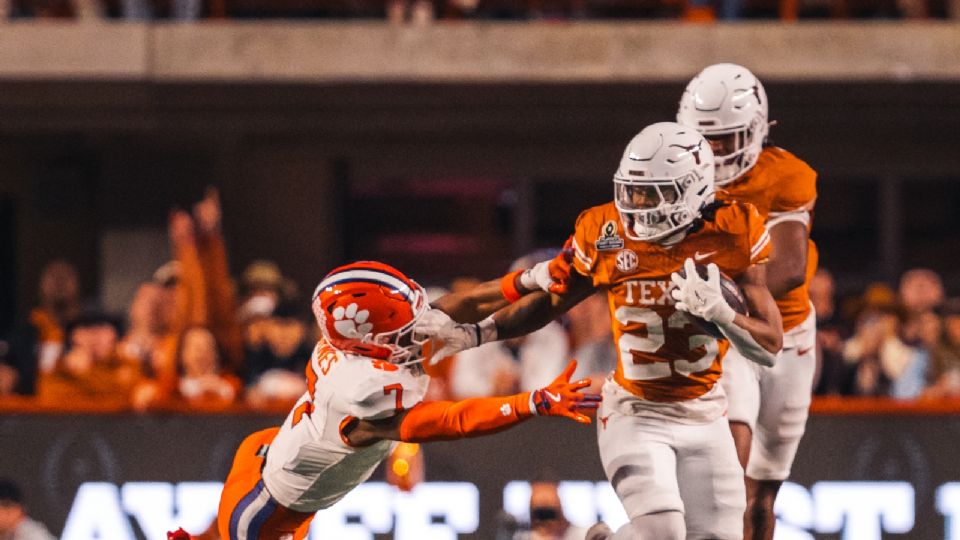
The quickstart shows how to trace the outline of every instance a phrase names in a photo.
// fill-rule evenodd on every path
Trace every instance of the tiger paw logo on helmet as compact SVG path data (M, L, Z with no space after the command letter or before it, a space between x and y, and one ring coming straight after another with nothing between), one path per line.
M334 327L338 333L347 338L361 339L371 331L374 325L368 322L369 310L359 310L359 306L355 303L351 303L345 308L341 306L336 307L332 313L335 320Z

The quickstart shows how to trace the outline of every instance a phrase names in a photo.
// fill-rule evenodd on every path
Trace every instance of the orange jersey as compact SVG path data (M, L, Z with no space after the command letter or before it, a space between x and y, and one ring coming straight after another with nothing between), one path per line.
M676 310L670 291L675 288L669 276L681 268L688 257L704 264L716 263L725 274L736 280L750 265L764 262L769 256L770 246L769 237L761 216L752 205L735 202L718 210L714 220L673 246L667 247L655 243L631 240L623 234L621 220L613 202L585 210L579 217L573 237L574 269L592 279L594 286L607 290L613 333L619 360L614 377L619 384L638 397L651 401L676 402L698 398L711 390L721 375L721 361L730 344L725 340L718 340L697 330L686 313Z
M805 222L809 231L810 223L809 212L813 209L816 198L816 172L804 162L789 152L777 147L768 147L762 151L755 166L738 179L718 190L718 198L725 200L736 200L754 205L769 227L786 220L795 220ZM818 252L812 240L808 240L806 279L803 285L776 299L783 321L783 328L785 332L801 324L809 315L811 310L808 294L808 285L817 268Z

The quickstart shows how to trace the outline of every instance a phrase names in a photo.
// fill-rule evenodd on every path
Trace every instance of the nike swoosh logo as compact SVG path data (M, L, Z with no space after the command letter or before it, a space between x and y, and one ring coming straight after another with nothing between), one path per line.
M560 402L561 398L559 394L553 394L548 391L544 390L545 394L551 399L555 402Z
M713 251L704 253L700 253L698 250L694 255L694 259L697 261L700 261L710 257L711 256L717 253L717 251Z
M813 348L801 349L798 348L797 352L798 354L798 356L803 356L805 355L812 350L813 350Z

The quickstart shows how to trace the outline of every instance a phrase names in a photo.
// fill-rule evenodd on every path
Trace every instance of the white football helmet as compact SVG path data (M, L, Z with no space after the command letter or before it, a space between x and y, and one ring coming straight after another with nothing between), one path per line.
M693 128L670 122L661 122L646 127L629 142L614 177L616 205L627 236L633 240L670 242L671 237L682 231L700 216L701 208L714 201L714 155L706 138Z
M748 69L734 64L722 63L707 67L691 80L680 100L677 121L695 128L705 135L712 145L716 160L716 181L718 185L724 185L737 179L756 163L769 130L767 96L761 83Z

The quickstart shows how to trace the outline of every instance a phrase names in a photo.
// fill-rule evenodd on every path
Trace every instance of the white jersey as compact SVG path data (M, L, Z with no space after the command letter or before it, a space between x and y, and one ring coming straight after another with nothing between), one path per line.
M430 378L421 372L361 356L343 353L321 341L315 348L307 369L308 389L288 416L269 448L262 475L266 488L276 501L285 507L300 512L315 512L333 505L359 484L368 479L380 462L389 455L396 443L385 440L360 448L350 447L341 434L341 428L354 419L376 419L389 417L422 401Z

